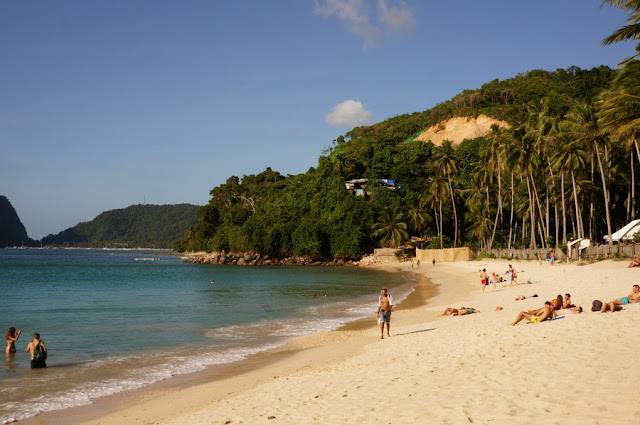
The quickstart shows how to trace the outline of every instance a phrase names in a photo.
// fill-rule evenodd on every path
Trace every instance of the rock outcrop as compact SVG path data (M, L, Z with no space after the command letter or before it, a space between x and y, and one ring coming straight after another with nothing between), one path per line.
M509 128L512 126L505 121L498 120L484 115L480 115L476 118L470 117L456 117L439 123L430 127L415 138L415 140L424 141L430 141L437 146L441 145L443 140L448 140L455 144L459 143L466 139L473 139L484 136L491 130L491 125L496 124L502 128Z
M274 258L254 252L244 253L246 252L230 252L220 251L222 252L199 253L189 255L185 262L189 263L206 264L244 265L251 266L257 265L266 266L283 265L292 266L357 266L359 262L340 259L335 259L331 261L322 261L308 257L296 257Z
M0 196L0 247L11 246L33 246L33 241L28 237L27 232L17 213L6 196Z

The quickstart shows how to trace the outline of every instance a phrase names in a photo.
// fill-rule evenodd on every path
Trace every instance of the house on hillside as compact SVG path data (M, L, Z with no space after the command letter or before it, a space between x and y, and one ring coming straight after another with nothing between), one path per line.
M371 195L371 190L367 188L369 183L369 179L353 179L345 182L346 188L349 194L360 196ZM399 190L401 186L394 181L396 180L387 179L377 179L375 184L379 187L385 187L391 190Z

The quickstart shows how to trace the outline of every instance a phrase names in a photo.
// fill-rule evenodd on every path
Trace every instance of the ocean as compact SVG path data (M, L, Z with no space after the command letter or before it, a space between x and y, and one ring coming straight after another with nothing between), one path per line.
M172 376L199 371L211 365L222 365L243 359L252 354L283 345L292 338L317 332L336 329L345 324L374 314L380 289L385 286L398 302L405 298L418 282L412 274L387 272L355 267L283 267L204 265L183 263L179 257L151 251L36 249L0 249L0 287L3 302L0 311L2 333L12 326L22 331L15 353L5 355L5 368L0 377L0 425L49 411L89 404L95 398L145 386ZM24 350L35 332L39 332L49 351L46 369L29 369L30 357Z

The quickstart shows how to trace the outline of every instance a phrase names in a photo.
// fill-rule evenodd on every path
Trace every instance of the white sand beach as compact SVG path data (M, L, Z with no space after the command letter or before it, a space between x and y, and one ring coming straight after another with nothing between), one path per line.
M616 313L595 313L590 311L593 299L608 301L630 294L633 284L640 282L640 269L626 269L627 262L606 261L582 266L571 264L541 265L536 262L512 262L519 273L520 285L490 287L482 294L478 270L485 267L488 272L504 273L509 262L503 260L484 260L459 263L423 264L420 269L411 269L408 263L385 266L423 274L437 284L439 292L424 305L413 309L399 307L392 316L391 337L380 341L372 304L371 328L315 334L294 340L287 349L307 348L264 365L198 385L145 392L135 397L120 397L119 401L85 416L75 417L92 424L310 424L535 424L640 424L640 391L635 370L640 347L637 327L640 322L640 304L631 305ZM509 325L520 311L541 307L545 301L569 292L574 303L583 307L586 312L543 323ZM456 317L440 317L443 307L474 307L482 313ZM58 418L73 423L74 416L63 411ZM47 414L27 421L37 423L46 419ZM540 296L515 302L515 296Z

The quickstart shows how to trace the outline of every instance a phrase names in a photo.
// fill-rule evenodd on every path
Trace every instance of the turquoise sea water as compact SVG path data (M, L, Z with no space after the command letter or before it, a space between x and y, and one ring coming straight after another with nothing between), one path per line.
M146 385L176 375L201 370L209 365L228 363L279 345L294 337L338 328L341 324L374 314L380 288L387 287L398 301L406 297L416 283L412 275L343 267L252 267L185 264L176 256L137 251L70 250L24 250L0 249L0 289L3 301L0 316L2 333L12 326L23 331L14 354L5 354L5 367L0 377L0 425L48 411L90 403L94 398ZM40 333L49 350L48 369L34 370L29 369L29 357L24 351L34 332ZM153 257L158 261L135 261Z

